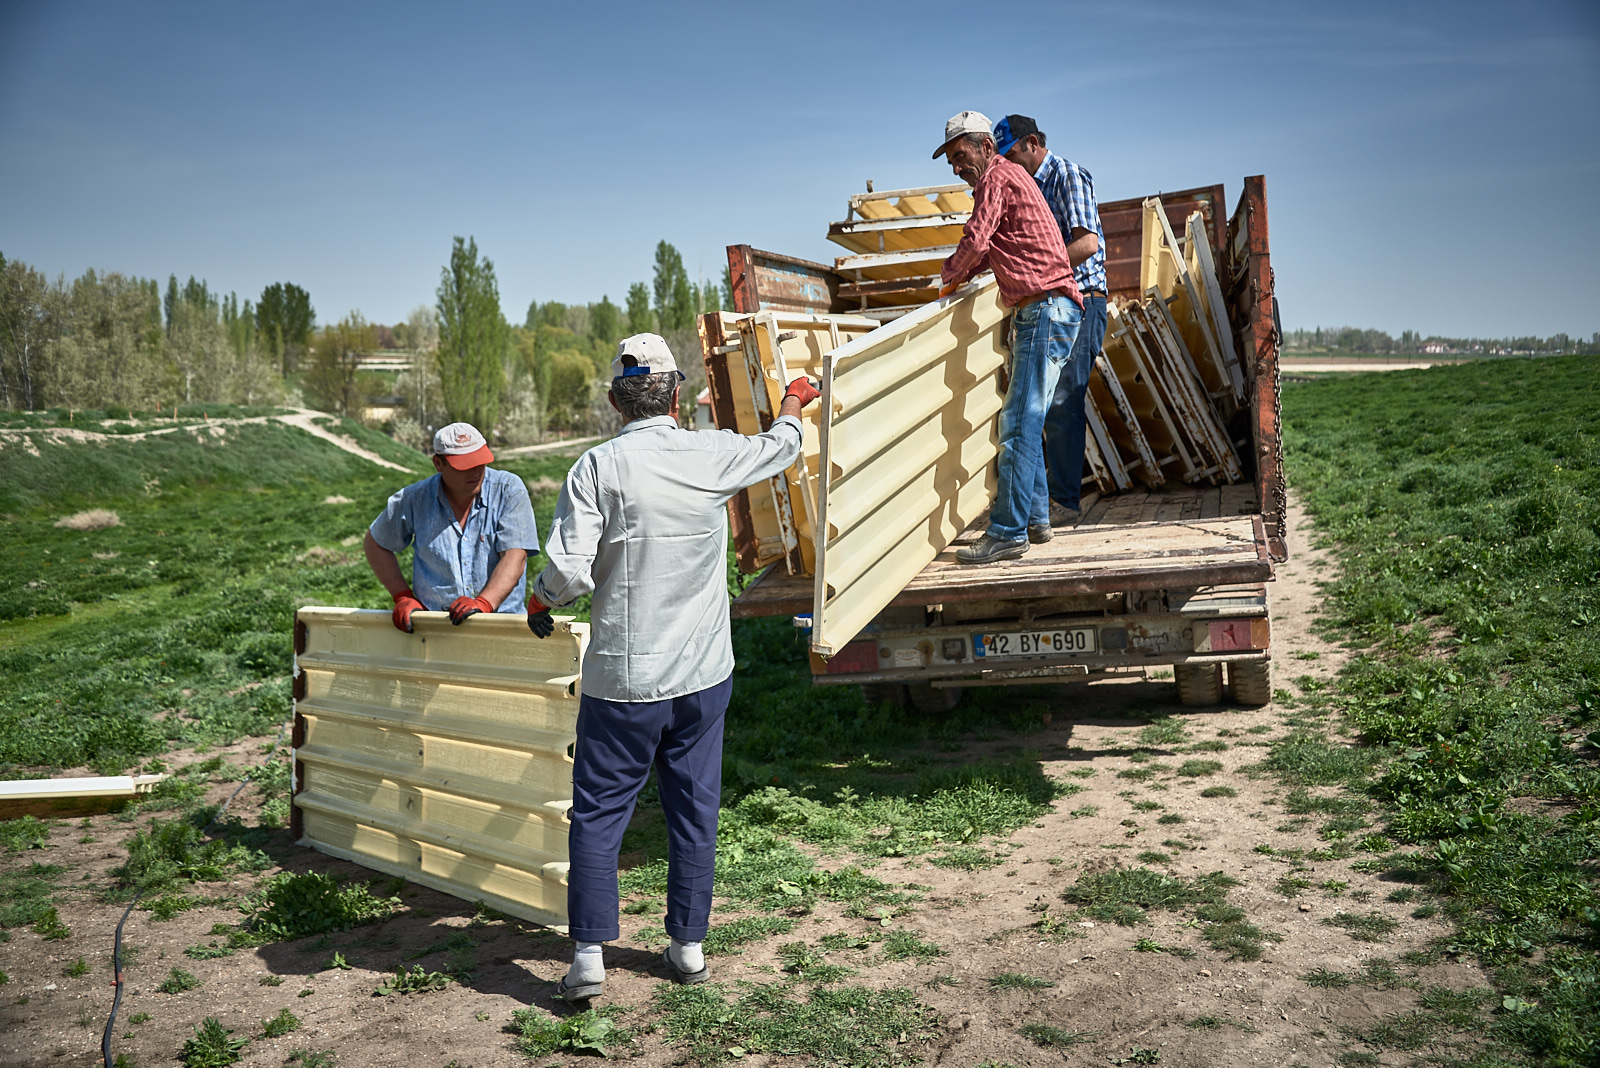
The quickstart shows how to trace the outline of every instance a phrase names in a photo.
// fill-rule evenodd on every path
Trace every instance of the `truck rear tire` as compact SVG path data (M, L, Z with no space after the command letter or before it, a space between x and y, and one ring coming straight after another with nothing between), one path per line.
M905 704L905 685L890 683L862 683L860 689L864 702L870 706L885 704L901 709Z
M1208 664L1174 664L1174 672L1180 703L1187 707L1203 707L1219 705L1222 700L1222 665L1218 663Z
M936 713L949 711L955 708L960 702L963 692L959 687L940 688L927 684L909 684L905 687L911 706L917 711L923 713Z
M1247 707L1262 707L1270 702L1272 695L1271 661L1240 661L1228 663L1228 679L1232 698L1235 703Z

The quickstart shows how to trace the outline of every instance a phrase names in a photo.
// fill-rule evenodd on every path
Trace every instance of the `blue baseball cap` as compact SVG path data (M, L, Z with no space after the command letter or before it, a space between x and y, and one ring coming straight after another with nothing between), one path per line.
M1019 142L1029 136L1038 134L1039 130L1034 120L1030 117L1014 114L1005 116L994 125L993 132L997 153L1003 155Z

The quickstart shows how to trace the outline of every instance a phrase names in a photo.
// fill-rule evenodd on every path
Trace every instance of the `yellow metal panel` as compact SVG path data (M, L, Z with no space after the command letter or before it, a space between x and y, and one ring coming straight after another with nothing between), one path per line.
M999 373L1009 357L1005 336L1006 312L993 279L967 286L957 297L929 304L828 355L824 377L820 517L826 540L818 561L814 591L813 650L826 657L844 646L927 564L989 505L995 488L996 415L1003 399Z
M588 625L561 620L551 638L541 641L530 634L522 615L481 614L454 628L445 613L414 612L412 635L394 629L388 612L312 607L297 612L295 794L299 843L543 924L565 923L566 813L571 803L571 757Z

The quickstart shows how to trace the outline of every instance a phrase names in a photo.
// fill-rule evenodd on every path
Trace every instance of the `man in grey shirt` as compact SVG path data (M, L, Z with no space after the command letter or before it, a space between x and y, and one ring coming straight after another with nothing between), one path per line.
M617 863L621 839L651 766L656 768L669 839L666 967L679 982L698 983L709 977L701 946L709 921L721 785L723 718L731 692L732 656L726 583L726 503L736 492L792 466L801 456L800 410L819 394L804 377L790 384L770 430L748 438L732 431L694 432L676 426L680 373L664 339L643 333L620 341L612 369L611 403L628 421L616 437L581 455L566 478L545 548L550 561L528 590L528 625L542 639L554 628L549 609L593 592L590 641L583 660L569 840L569 931L576 944L572 965L556 995L572 1002L601 994L604 975L601 944L619 937Z

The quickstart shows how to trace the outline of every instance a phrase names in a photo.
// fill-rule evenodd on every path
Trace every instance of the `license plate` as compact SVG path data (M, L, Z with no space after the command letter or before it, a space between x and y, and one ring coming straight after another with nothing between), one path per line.
M977 658L1032 657L1078 653L1093 653L1095 649L1094 628L1081 629L990 633L974 635L974 651Z

